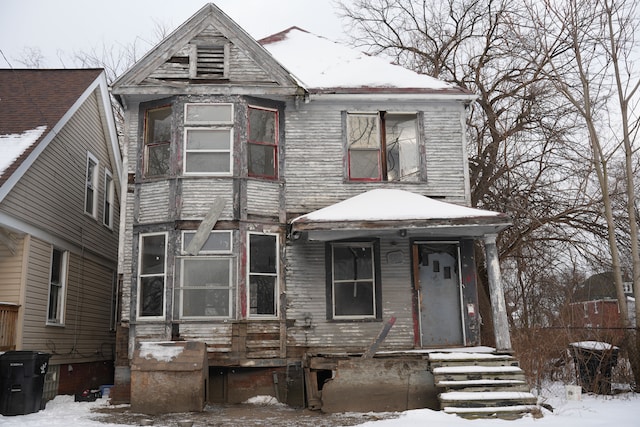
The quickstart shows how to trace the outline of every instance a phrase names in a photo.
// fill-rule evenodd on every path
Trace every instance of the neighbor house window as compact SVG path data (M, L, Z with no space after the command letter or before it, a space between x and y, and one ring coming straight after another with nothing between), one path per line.
M184 149L183 168L185 174L216 175L230 175L232 170L233 120L233 104L218 103L220 104L185 104L185 113Z
M379 259L377 243L373 242L328 243L328 260L327 265L330 270L327 275L328 319L381 319L381 306L379 276Z
M155 233L151 234L140 235L139 256L138 295L138 317L152 318L164 316L165 301L164 301L166 277L166 247L167 237L166 233Z
M350 180L365 181L419 181L419 156L417 132L417 115L395 113L380 112L376 113L347 113L348 176Z
M87 153L85 188L85 202L84 209L86 213L94 217L97 215L98 187L98 159L90 153Z
M105 169L104 192L104 201L103 220L103 224L111 229L113 227L114 195L114 186L113 177L111 172Z
M278 235L274 234L269 234L249 233L248 257L249 305L249 315L252 317L277 317L278 299L278 273L279 269L278 264Z
M60 325L64 323L64 308L66 288L68 268L68 252L54 248L52 252L51 260L49 293L47 321L48 324L56 324Z
M277 177L278 147L278 115L276 110L265 109L254 107L248 107L248 171L250 176L269 178L275 179Z
M170 169L170 151L171 133L172 127L171 122L172 110L170 106L146 110L144 145L145 143L144 162L144 173L145 177L156 177L169 175Z
M232 231L212 231L197 252L199 256L184 257L180 258L180 285L176 292L176 297L175 301L179 310L178 317L183 318L195 318L230 317L232 313L233 294L232 289L234 259L232 255ZM182 251L184 254L195 236L195 231L184 231L182 237Z

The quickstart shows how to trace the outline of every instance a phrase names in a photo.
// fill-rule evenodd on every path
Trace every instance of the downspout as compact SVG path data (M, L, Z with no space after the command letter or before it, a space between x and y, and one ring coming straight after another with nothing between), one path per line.
M501 277L498 253L496 243L497 234L484 235L484 241L491 305L496 346L496 350L501 353L511 353L512 349L503 287Z

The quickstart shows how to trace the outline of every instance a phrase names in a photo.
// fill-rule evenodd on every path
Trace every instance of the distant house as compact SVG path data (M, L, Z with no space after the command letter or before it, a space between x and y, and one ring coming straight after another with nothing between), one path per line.
M583 334L586 338L602 340L616 344L623 338L622 322L613 273L605 272L593 275L578 286L571 299L570 308L570 326L584 328ZM627 306L632 326L635 326L635 300L632 290L631 282L624 282L624 288L627 301Z
M129 348L117 361L115 397L125 396L129 386L132 409L148 412L199 408L205 402L239 402L258 394L271 394L286 402L331 412L349 410L391 410L438 405L437 392L446 389L434 376L435 366L446 364L448 352L462 348L467 355L477 352L510 353L511 347L496 248L496 235L511 224L505 214L471 208L466 145L466 108L476 97L464 89L369 56L294 27L257 42L213 4L206 5L114 82L112 92L124 106L127 184L124 233L122 326L117 348ZM474 247L477 241L485 247L498 350L481 348ZM440 406L456 406L444 398L441 394ZM499 363L515 363L505 355Z
M0 302L0 351L23 350L50 353L50 366L45 385L45 397L74 393L113 381L113 368L116 316L117 253L119 237L119 211L121 159L105 75L98 69L33 70L21 69L0 69Z

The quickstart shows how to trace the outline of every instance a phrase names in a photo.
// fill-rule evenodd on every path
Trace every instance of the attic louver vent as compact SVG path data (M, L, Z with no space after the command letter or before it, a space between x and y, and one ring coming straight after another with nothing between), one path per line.
M227 78L227 61L228 45L206 46L197 45L195 50L196 52L195 65L192 69L191 74L192 78L219 79Z

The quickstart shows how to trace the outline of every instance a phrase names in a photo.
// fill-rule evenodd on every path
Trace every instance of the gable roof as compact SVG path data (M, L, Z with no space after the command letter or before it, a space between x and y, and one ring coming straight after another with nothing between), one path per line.
M108 95L106 79L102 69L0 69L0 201L8 193L10 189L45 147L90 94L98 87L102 90L103 111L107 115L106 119L111 132L107 137L111 142L116 170L120 177L121 165L113 115Z
M417 73L401 66L392 64L380 57L375 57L322 37L315 35L297 27L292 27L286 30L259 40L266 49L297 78L301 85L311 92L320 93L367 93L367 92L440 94L468 96L472 93L462 88L427 75Z
M116 95L123 95L139 92L134 88L144 82L144 86L151 87L155 85L162 86L165 91L170 88L181 93L188 92L198 85L187 85L169 81L159 81L150 77L159 67L170 61L172 57L182 51L184 47L201 34L213 31L226 39L249 55L249 57L272 77L277 85L288 93L294 93L299 88L296 80L252 37L241 27L220 9L212 3L208 3L153 48L117 79L112 83L113 91Z

